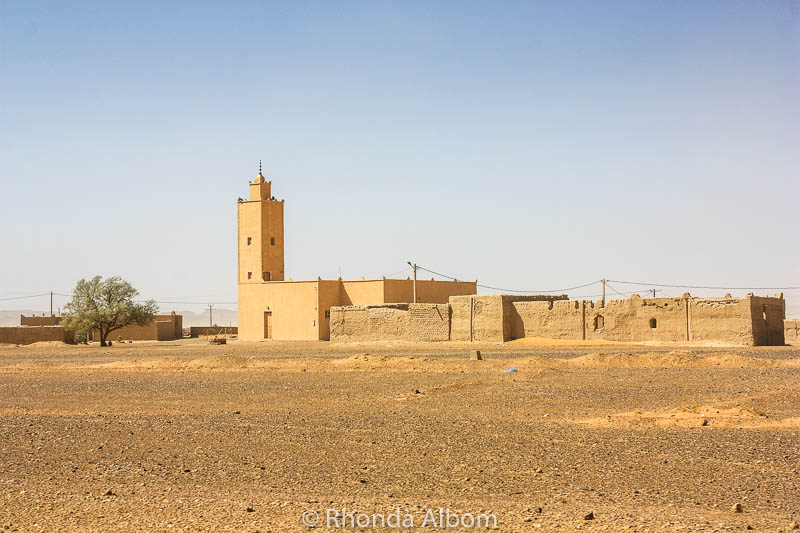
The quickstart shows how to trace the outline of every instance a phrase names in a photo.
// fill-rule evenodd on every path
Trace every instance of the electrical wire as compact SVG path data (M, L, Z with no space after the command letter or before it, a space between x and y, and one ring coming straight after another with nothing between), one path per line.
M601 280L595 281L573 287L561 289L537 290L529 290L511 289L495 287L481 284L476 284L476 286L492 290L521 293L540 293L538 294L565 292L590 286L601 282ZM453 280L457 280L457 278L436 272L426 268L417 265L417 269L425 271L438 276Z
M40 297L49 296L52 294L50 293L44 293L46 294L41 294L24 296L12 297L0 298L0 301L16 300L23 299L27 299Z
M680 285L674 284L664 284L656 283L638 282L615 280L606 280L616 283L635 285L640 285L661 287L676 288L706 289L717 290L800 290L800 286L778 287L735 287L713 286Z

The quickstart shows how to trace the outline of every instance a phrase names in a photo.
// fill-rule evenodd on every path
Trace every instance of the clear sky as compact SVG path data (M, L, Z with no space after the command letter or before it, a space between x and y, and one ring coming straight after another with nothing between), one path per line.
M800 1L791 1L309 2L50 2L0 0L0 297L70 291L79 277L123 275L148 298L227 302L236 296L236 197L244 196L262 158L275 195L286 200L286 273L294 278L374 277L400 272L408 259L442 273L506 288L557 289L600 279L729 286L800 285ZM0 309L31 308L32 301L0 301ZM800 291L787 292L790 306L800 311Z

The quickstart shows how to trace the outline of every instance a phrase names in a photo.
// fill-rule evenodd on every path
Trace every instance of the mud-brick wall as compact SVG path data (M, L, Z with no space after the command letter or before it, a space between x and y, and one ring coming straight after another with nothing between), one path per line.
M36 342L53 341L57 341L68 342L72 340L70 333L66 332L62 326L11 326L7 327L0 327L0 344L31 344Z
M48 316L30 316L20 315L20 325L25 326L51 326L60 325L61 320L61 316L52 315Z
M525 321L520 314L521 309L527 318L536 315L533 307L524 307L525 305L537 303L541 306L534 309L544 310L552 303L559 302L559 309L568 302L568 295L483 295L479 296L454 296L450 298L451 316L450 339L454 341L466 341L503 342L514 337L526 328ZM515 308L515 304L520 304L520 309ZM531 332L528 336L534 336Z
M366 315L367 323L364 341L370 341L393 340L401 340L405 339L408 333L408 305L402 305L396 306L376 307L368 306Z
M605 307L594 306L593 317L598 315L603 317L601 321L604 325L601 331L594 331L594 322L590 323L594 334L594 338L617 341L685 341L687 336L686 317L686 306L685 301L679 298L655 298L643 299L637 295L633 295L629 298L622 300L610 300Z
M507 338L504 331L504 312L503 299L501 295L484 295L482 296L456 296L450 297L451 319L450 339L454 341L476 341L503 342Z
M512 312L509 314L510 338L537 337L544 337L558 339L583 339L583 311L581 301L511 301L507 308Z
M749 345L754 345L751 306L748 298L738 298L727 297L723 298L691 298L688 316L689 340L694 341L718 341Z
M796 345L800 344L800 320L784 320L784 339L786 344Z
M412 341L431 342L448 341L450 338L450 306L447 304L409 304L408 309L408 323L407 338Z
M752 322L752 333L753 345L760 346L768 345L773 346L785 344L784 331L785 307L785 301L782 294L779 294L774 297L761 297L748 295L750 307L750 319Z
M412 341L423 342L448 341L450 332L450 316L448 304L386 304L375 306L348 306L332 307L330 315L331 341L340 342Z

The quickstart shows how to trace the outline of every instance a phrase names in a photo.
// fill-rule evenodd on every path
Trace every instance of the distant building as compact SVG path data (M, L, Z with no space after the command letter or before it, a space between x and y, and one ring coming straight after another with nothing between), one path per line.
M62 316L58 315L44 315L40 316L32 315L30 316L20 315L20 326L55 326L60 325Z
M239 338L243 340L279 339L284 340L330 340L330 308L334 306L408 303L413 301L413 281L409 279L333 280L320 279L301 281L285 280L284 265L284 201L275 199L271 192L271 182L266 181L260 170L255 179L249 183L250 195L248 200L238 199L238 318ZM450 296L476 294L476 282L430 280L417 282L417 302L446 303Z
M179 339L183 337L182 322L182 315L178 315L174 311L169 314L159 315L155 315L154 321L145 326L131 325L112 331L107 339L112 341L121 338L125 340L154 340L163 341ZM93 334L93 340L99 340L99 334L96 330Z

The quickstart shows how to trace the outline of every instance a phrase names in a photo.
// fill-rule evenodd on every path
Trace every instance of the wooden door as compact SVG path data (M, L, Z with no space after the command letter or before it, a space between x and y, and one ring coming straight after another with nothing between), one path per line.
M272 315L271 311L264 311L264 339L272 339L272 321L271 319Z

